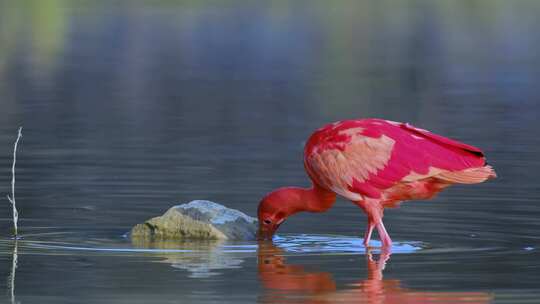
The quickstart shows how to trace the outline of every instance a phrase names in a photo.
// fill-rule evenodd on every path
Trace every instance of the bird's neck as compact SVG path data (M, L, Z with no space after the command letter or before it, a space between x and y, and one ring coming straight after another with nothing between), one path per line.
M283 189L286 195L287 207L287 213L290 215L301 211L316 212L323 212L327 210L332 206L336 199L336 194L333 192L322 188L316 185L310 188L288 187Z

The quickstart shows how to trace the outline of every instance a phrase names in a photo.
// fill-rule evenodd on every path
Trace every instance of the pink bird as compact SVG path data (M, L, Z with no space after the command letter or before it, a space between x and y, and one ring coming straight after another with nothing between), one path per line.
M397 207L401 201L410 200L429 199L445 188L453 184L471 184L480 183L497 176L491 165L487 165L483 152L477 148L430 132L413 126L409 124L380 119L340 120L322 127L314 132L307 141L304 151L304 167L314 185L309 188L285 187L275 190L264 197L258 206L259 230L259 237L263 239L270 238L287 217L302 211L315 212L324 212L333 206L337 194L348 199L358 206L366 213L368 222L364 238L364 245L368 245L374 228L376 227L384 248L391 248L392 241L383 224L383 208Z

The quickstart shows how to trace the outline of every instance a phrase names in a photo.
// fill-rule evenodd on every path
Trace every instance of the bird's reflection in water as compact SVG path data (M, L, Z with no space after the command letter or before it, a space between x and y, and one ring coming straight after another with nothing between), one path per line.
M339 289L331 274L327 272L312 272L299 265L288 264L284 255L284 251L270 242L260 242L258 256L258 265L259 279L266 290L264 295L260 297L260 302L265 303L375 303L379 304L388 303L454 303L465 302L470 304L475 303L491 303L492 297L489 293L477 292L430 292L413 290L401 287L401 280L389 280L383 278L383 271L390 257L390 253L384 251L380 254L378 259L374 259L373 253L366 251L367 273L366 278L343 289Z

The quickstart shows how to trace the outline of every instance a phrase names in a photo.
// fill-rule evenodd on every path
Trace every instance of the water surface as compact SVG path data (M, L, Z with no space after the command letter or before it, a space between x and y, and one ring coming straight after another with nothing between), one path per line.
M538 1L374 1L329 3L325 1L265 1L110 2L57 0L53 1L0 1L0 193L9 194L12 145L18 125L24 125L24 135L19 155L17 189L22 240L10 240L10 207L7 201L0 205L0 274L5 280L2 302L39 303L168 303L263 302L324 303L357 301L390 303L419 302L520 303L540 299L540 187L539 89L540 43L537 33L540 8ZM196 199L211 199L254 216L260 198L268 191L284 185L308 186L302 163L303 143L312 131L329 121L363 117L378 117L407 122L483 148L500 178L481 185L452 187L431 201L405 203L400 209L386 211L385 224L397 245L391 257L376 249L368 252L360 245L366 218L357 207L341 199L325 214L298 214L282 225L274 243L136 243L122 236L135 224L164 212L171 205Z

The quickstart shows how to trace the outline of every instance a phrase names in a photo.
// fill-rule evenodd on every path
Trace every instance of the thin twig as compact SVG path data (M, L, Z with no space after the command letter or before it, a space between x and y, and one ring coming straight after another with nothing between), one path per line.
M18 235L18 217L19 215L16 207L15 192L15 174L16 158L16 154L19 141L22 136L22 127L19 127L18 131L18 135L14 145L13 155L12 174L12 180L11 185L12 191L11 198L8 194L7 197L11 205L12 203L13 215L14 233L15 239Z
M15 304L16 303L15 298L15 280L16 272L18 261L18 241L16 238L14 241L14 245L12 259L12 265L11 274L9 277L8 282L8 286L10 293L11 304Z

